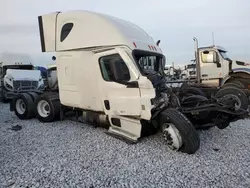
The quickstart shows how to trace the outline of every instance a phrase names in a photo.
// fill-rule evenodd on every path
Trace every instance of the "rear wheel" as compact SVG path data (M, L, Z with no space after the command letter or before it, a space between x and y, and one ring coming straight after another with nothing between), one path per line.
M248 99L245 93L241 90L237 88L229 87L225 87L227 88L220 89L216 95L215 96L218 100L219 98L219 103L224 104L231 108L235 114L223 114L224 117L219 119L222 121L224 121L224 123L219 123L217 126L218 128L223 129L227 127L229 123L225 123L231 121L235 121L239 119L243 119L247 117L249 109L248 108Z
M58 95L52 94L46 94L39 96L36 102L36 107L37 117L39 121L44 122L52 122L60 117L60 101Z
M14 111L16 115L19 119L29 119L33 117L34 115L34 103L31 97L31 96L26 93L22 93L24 94L20 94L13 99L14 101L13 100L14 107Z
M218 98L222 99L221 101L226 103L227 101L230 102L233 100L234 100L235 104L234 106L236 110L242 109L244 110L248 110L248 99L246 95L243 91L238 88L234 87L226 87L221 89L216 93L215 97Z
M181 113L175 109L171 108L169 108L165 110L160 114L160 124L164 139L166 142L168 147L173 150L180 151L185 153L192 154L196 152L199 149L200 143L199 135L198 134L191 122Z
M233 86L233 85L238 88L242 88L241 89L245 88L245 86L241 81L236 79L233 79L228 81L221 87L226 87L224 86L229 87L231 86L229 85Z

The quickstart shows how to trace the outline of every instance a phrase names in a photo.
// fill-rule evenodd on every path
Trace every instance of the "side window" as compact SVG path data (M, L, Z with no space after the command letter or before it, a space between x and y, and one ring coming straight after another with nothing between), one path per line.
M119 54L113 54L115 55L104 56L106 57L101 57L99 61L101 72L104 80L107 81L129 81L130 79L129 69Z
M68 23L64 24L61 30L60 40L61 42L64 41L71 31L73 27L74 24L72 23Z
M204 51L202 51L200 55L201 55L201 59L203 63L214 63L218 57L215 57L219 55L215 52L216 51L210 50L211 51L206 50Z

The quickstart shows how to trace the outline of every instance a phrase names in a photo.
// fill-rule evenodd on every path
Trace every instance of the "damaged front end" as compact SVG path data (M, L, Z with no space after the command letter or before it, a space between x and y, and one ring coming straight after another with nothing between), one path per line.
M168 108L174 108L183 113L192 123L196 129L207 128L207 127L216 126L221 129L226 128L232 122L243 118L247 116L248 112L241 106L247 98L242 91L235 88L227 88L225 89L217 95L209 97L203 96L205 95L182 93L186 91L179 88L179 90L173 89L167 86L167 82L164 77L160 74L152 70L146 72L147 77L151 80L156 90L156 97L152 101L155 107L152 109L153 119L162 111Z

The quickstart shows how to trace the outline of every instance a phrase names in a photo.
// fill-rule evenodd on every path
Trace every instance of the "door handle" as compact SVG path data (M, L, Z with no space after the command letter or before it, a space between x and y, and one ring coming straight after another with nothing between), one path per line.
M207 74L203 74L202 77L207 77L208 75Z

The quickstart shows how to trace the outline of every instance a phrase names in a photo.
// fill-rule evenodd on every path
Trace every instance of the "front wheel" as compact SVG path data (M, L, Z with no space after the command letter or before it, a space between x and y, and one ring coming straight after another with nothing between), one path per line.
M180 151L184 153L192 154L194 153L199 149L200 145L200 139L198 133L195 129L191 122L180 112L175 109L171 108L169 108L165 110L160 114L160 124L164 139L166 142L168 147L173 150L178 151Z

